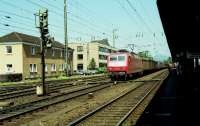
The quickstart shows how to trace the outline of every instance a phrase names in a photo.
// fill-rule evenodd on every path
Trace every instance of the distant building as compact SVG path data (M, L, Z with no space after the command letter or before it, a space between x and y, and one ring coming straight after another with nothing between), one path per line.
M93 57L96 63L96 68L102 67L106 67L107 63L107 57L111 52L115 52L116 50L116 49L110 46L107 39L102 39L104 40L99 40L93 41L86 43L70 43L68 44L70 48L72 48L74 50L73 57L73 69L74 71L81 70L88 70L88 67Z
M36 78L41 77L41 70L40 41L41 41L39 37L37 37L20 33L14 32L11 33L4 36L0 37L0 76L3 76L11 74L21 74L22 78L23 79ZM58 42L54 42L56 43L53 43L52 48L50 49L45 50L45 69L46 75L47 77L54 76L58 76L62 74L64 74L64 45ZM70 62L69 68L72 68L72 60L73 50L69 48L69 64Z

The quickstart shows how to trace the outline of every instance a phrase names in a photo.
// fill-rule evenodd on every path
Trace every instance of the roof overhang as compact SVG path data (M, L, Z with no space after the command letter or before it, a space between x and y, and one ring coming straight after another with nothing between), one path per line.
M173 59L173 60L177 60L182 57L188 58L199 57L200 55L200 48L198 44L200 40L200 25L199 16L200 8L198 2L198 0L187 1L179 0L157 0L157 3L161 19L167 39L168 43Z

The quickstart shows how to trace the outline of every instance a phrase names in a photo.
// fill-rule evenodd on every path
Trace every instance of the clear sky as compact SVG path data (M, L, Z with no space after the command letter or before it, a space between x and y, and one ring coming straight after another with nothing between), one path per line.
M68 30L69 42L87 42L94 38L99 39L108 38L110 44L112 45L113 41L112 37L112 33L113 29L117 29L114 35L118 36L115 44L117 48L124 48L129 49L128 44L134 44L135 46L134 50L135 52L147 50L157 59L162 59L170 56L170 51L169 51L165 36L160 19L156 4L156 0L68 0ZM64 41L64 30L63 26L64 16L63 17L64 0L0 0L0 36L4 35L10 32L14 31L32 35L39 36L39 30L35 26L35 20L34 13L37 13L39 9L44 8L48 8L49 12L49 26L50 34L55 37L55 39L63 43ZM10 26L5 26L6 23Z

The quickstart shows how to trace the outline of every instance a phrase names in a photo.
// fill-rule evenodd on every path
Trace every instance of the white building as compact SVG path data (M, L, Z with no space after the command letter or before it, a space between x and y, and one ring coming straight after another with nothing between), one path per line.
M116 51L116 48L111 47L109 44L107 39L102 39L104 40L98 40L86 43L69 43L68 46L74 50L73 55L73 69L74 71L81 70L88 70L88 67L93 57L96 63L96 68L102 67L106 67L107 65L107 56L112 52Z

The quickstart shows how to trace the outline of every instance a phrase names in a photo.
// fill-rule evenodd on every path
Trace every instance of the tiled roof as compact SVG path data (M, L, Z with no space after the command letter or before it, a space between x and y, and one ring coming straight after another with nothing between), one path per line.
M12 33L5 35L1 37L0 38L0 42L26 42L34 44L40 44L40 38L38 37L33 36L21 33L16 32L12 32Z
M28 43L40 45L40 43L41 39L38 37L34 36L21 33L16 32L12 32L12 33L5 35L1 37L0 38L0 43L5 42L26 42ZM53 43L53 47L64 48L64 45L61 43L56 41Z

